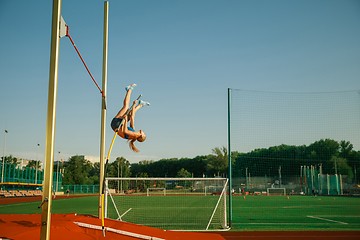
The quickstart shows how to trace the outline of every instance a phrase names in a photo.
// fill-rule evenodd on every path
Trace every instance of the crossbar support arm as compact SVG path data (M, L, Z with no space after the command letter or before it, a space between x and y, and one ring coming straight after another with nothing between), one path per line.
M105 98L105 95L103 91L99 86L92 75L86 64L77 48L69 33L69 26L66 26L66 35L70 40L75 49L84 65L90 76L97 87L102 95L103 98Z

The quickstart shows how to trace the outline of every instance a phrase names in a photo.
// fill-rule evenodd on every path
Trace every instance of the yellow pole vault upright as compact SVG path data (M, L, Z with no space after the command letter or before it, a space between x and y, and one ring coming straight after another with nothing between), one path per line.
M53 179L52 179L54 155L55 126L56 118L56 106L57 92L58 72L59 50L59 43L60 39L59 37L61 13L61 0L53 0L52 30L51 37L51 53L50 58L49 81L48 100L46 133L45 150L45 167L43 189L41 219L41 227L40 240L50 240L51 213L52 193L52 187Z
M106 120L106 102L107 70L108 48L108 22L109 2L105 0L104 5L104 20L103 43L103 57L102 88L104 97L102 99L102 103L101 126L101 133L100 156L100 178L99 201L99 213L98 215L100 219L102 215L102 191L104 178L105 170L105 142Z

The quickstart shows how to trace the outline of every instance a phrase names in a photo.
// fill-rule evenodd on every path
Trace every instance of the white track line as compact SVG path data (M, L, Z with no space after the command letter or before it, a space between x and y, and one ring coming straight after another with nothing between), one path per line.
M348 223L337 221L323 218L311 216L306 216L310 218L318 219L326 221L334 222L342 224L348 224Z
M166 240L164 239L155 237L139 234L121 230L116 229L107 227L105 227L105 229L106 231L116 233L122 235L131 237L136 238L147 240ZM102 230L102 226L93 225L85 223L77 222L73 222L76 224L81 227L94 229L98 230Z

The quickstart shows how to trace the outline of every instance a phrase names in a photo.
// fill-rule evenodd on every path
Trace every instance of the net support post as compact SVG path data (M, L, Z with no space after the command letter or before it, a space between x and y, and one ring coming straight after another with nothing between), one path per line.
M229 178L229 228L232 228L232 168L231 149L231 90L232 89L228 88L228 168L229 174L228 172Z

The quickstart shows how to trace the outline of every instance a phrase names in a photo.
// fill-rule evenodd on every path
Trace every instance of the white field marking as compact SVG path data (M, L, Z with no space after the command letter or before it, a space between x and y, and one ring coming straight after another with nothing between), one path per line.
M337 221L332 220L318 217L310 216L306 216L308 217L316 219L324 220L325 221L336 222L342 224L348 224L348 223Z
M156 207L148 207L144 206L146 207L134 207L131 209L136 210L153 209L214 209L214 207L160 207L162 206Z
M247 207L233 207L233 209L250 209L257 208L255 209L264 208L266 209L271 208L310 208L327 207L353 207L353 205L300 205L298 206L265 206Z
M339 217L354 218L360 218L360 214L359 216L353 216L339 215L318 215L318 217L336 217L334 218Z
M119 217L121 218L131 210L133 209L131 208L130 208Z
M327 225L331 223L233 223L233 225L291 225L295 224L300 225Z
M352 205L307 205L305 206L291 206L279 207L282 208L310 208L325 207L340 207L338 206L343 207L352 207Z
M143 225L143 223L139 223L140 225L151 226L178 226L184 225L185 226L189 225L194 226L200 226L205 224L197 223L154 223L148 224L144 223Z
M4 204L0 204L0 208L4 207L5 208L15 206L26 205L31 204L38 205L36 204L40 204L42 203L38 201L35 201L31 202L26 202L20 203Z

